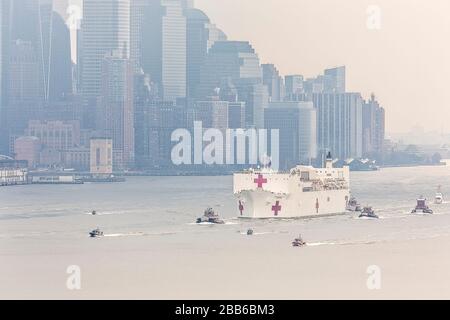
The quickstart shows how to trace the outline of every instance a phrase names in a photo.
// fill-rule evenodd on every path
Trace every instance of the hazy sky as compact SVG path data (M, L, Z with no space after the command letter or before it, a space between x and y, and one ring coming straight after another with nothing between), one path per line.
M274 63L283 75L297 73L307 77L316 75L326 68L341 65L347 65L347 87L349 91L361 91L366 98L373 91L387 111L387 131L392 132L407 131L419 122L427 130L442 130L450 132L450 31L450 0L196 0L196 7L201 9L233 40L249 40L259 54L262 63ZM381 8L381 29L368 29L367 24L368 16L367 9L371 4ZM60 0L75 4L81 0Z

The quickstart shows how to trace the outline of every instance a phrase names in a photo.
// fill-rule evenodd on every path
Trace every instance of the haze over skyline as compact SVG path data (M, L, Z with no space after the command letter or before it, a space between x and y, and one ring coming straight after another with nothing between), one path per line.
M227 34L230 40L249 40L260 56L262 63L274 63L282 74L301 74L307 77L315 76L326 68L342 65L347 66L347 87L349 91L360 92L367 97L373 92L385 107L387 115L386 127L388 132L404 132L419 124L427 130L450 131L450 125L445 119L450 117L450 91L445 87L450 74L450 45L446 40L450 35L450 21L447 16L450 11L450 2L446 0L435 0L432 7L426 0L379 0L375 1L363 0L347 0L344 5L340 2L329 0L245 0L195 0L195 6L205 12L217 26ZM381 28L376 30L367 28L368 15L367 10L370 5L378 6L381 10ZM82 1L68 0L71 5Z

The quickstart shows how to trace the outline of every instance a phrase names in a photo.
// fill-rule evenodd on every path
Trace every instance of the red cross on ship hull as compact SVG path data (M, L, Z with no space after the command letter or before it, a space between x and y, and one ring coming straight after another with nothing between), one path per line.
M276 201L275 205L272 206L272 211L273 211L275 216L278 216L278 214L281 210L282 208L279 201Z
M243 215L244 207L242 202L240 200L239 203L239 208L238 206L241 216Z

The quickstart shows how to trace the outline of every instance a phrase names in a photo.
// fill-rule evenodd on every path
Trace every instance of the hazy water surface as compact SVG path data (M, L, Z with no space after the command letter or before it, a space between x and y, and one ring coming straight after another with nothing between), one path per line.
M70 233L84 236L89 229L98 226L104 229L105 233L118 234L124 233L137 234L146 234L189 233L201 231L218 232L232 228L237 231L243 230L249 226L259 227L261 232L279 232L286 228L298 227L299 231L311 229L311 237L323 240L338 238L357 241L363 238L374 238L383 239L428 236L434 236L450 233L450 167L415 167L411 168L389 168L374 172L355 172L351 174L351 182L352 192L363 205L371 205L382 218L377 221L362 221L353 215L302 220L260 221L242 221L235 218L237 214L237 205L232 193L232 176L198 177L129 177L126 183L70 185L17 186L0 189L0 237L36 237L50 233ZM226 219L227 226L212 228L204 228L193 223L208 205L212 207ZM419 195L425 195L436 214L432 216L416 216L409 213ZM444 204L435 206L432 202L437 185L441 185L444 196ZM99 215L94 217L87 214L95 209Z

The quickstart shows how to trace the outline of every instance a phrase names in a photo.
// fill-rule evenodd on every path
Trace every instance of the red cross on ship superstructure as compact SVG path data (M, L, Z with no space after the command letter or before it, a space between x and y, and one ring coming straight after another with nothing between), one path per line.
M260 174L259 173L258 178L254 179L254 183L256 183L258 188L262 188L263 186L263 184L267 183L267 179L262 176L264 175Z

